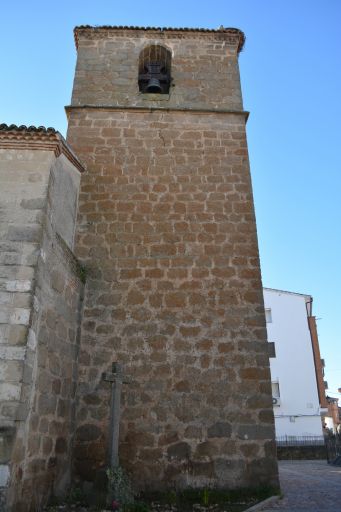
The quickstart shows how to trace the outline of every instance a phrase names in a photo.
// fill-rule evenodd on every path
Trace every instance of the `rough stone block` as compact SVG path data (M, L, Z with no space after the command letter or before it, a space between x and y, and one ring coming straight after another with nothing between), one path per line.
M5 488L7 485L9 480L10 474L9 467L8 465L0 464L0 489L1 487Z
M22 325L12 325L8 327L8 337L6 337L6 343L8 343L12 345L24 345L26 344L27 336L27 327Z
M27 242L39 242L41 238L41 226L27 226L9 226L7 236L8 240L12 241Z
M8 323L16 325L28 325L30 319L31 311L30 309L22 308L15 308L9 312L9 316Z
M189 444L185 442L179 442L168 447L167 452L169 458L172 459L176 459L180 460L189 458L191 454L191 448Z
M0 464L7 464L10 460L12 450L15 436L15 427L0 427Z
M221 437L225 438L229 438L231 435L232 430L231 425L230 423L224 422L218 422L208 428L208 438Z
M21 389L21 385L19 384L7 383L0 383L0 401L8 401L19 400L20 396Z
M20 361L0 361L0 381L11 382L16 382L21 380L23 368L23 363Z
M243 439L248 440L257 440L272 439L273 435L273 425L261 425L257 424L251 425L240 425L238 428L238 436Z
M11 281L7 281L6 284L6 290L10 292L26 292L31 290L32 285L32 281L30 280L15 280Z
M43 209L45 205L45 198L40 197L38 198L22 199L20 203L20 206L24 209L32 210Z
M21 346L7 346L3 345L1 346L0 347L0 359L13 360L24 360L26 352L26 348Z

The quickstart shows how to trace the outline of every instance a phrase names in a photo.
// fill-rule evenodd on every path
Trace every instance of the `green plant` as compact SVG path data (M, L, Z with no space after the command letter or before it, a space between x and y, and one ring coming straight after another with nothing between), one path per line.
M167 503L169 503L171 505L175 505L177 501L177 494L175 490L171 490L167 492L165 496Z
M118 503L119 509L121 509L128 512L132 509L128 508L134 504L134 496L129 476L127 474L122 467L118 466L119 467L108 469L106 473L108 480L108 495L110 502L110 504L114 501ZM139 512L144 512L142 511L136 511ZM131 510L134 512L134 509Z
M48 502L48 510L55 510L56 508L57 507L62 504L61 499L55 496L56 495L51 495Z
M202 501L204 506L207 507L209 504L209 491L206 487L203 491Z
M142 502L136 502L132 504L125 507L125 512L150 512L150 508L149 507L146 503Z
M78 269L78 274L80 281L84 284L85 284L87 276L87 269L83 266L79 264Z
M72 487L67 497L66 498L66 503L71 505L79 503L83 503L84 499L84 495L82 491L79 487Z

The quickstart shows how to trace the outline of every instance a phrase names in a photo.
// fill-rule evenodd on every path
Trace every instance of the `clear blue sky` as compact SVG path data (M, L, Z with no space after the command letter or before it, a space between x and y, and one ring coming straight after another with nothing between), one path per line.
M341 335L340 330L341 308L340 292L341 288L341 175L340 137L341 97L341 0L211 0L207 2L197 0L162 2L102 0L60 0L56 2L18 0L14 2L2 2L0 13L1 26L0 81L0 122L53 126L65 135L66 129L65 105L69 105L76 57L72 30L75 25L133 25L216 28L221 25L240 28L246 33L246 46L240 57L240 63L245 110L252 112L247 126L264 286L311 294L314 299L314 312L317 317L322 357L326 359L326 374L330 390L335 392L341 385Z

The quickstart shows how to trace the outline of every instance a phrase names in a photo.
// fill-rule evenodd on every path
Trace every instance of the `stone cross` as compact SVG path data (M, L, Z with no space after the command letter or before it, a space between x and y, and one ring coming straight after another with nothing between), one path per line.
M118 454L119 428L120 420L121 389L123 383L128 383L130 380L124 380L123 375L123 369L121 364L117 362L112 362L112 372L104 372L102 375L103 380L112 383L111 399L111 403L110 407L111 411L110 420L110 464L112 468L118 467L119 463Z

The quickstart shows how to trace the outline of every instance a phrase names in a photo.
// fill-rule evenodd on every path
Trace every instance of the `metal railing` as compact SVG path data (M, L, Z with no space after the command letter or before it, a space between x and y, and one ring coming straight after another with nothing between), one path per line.
M331 462L340 457L341 457L341 437L338 433L337 435L330 435L325 438L325 440L327 451L327 456L328 462Z
M284 436L276 436L276 442L277 446L321 446L325 445L325 440L324 436L290 436L286 435Z

